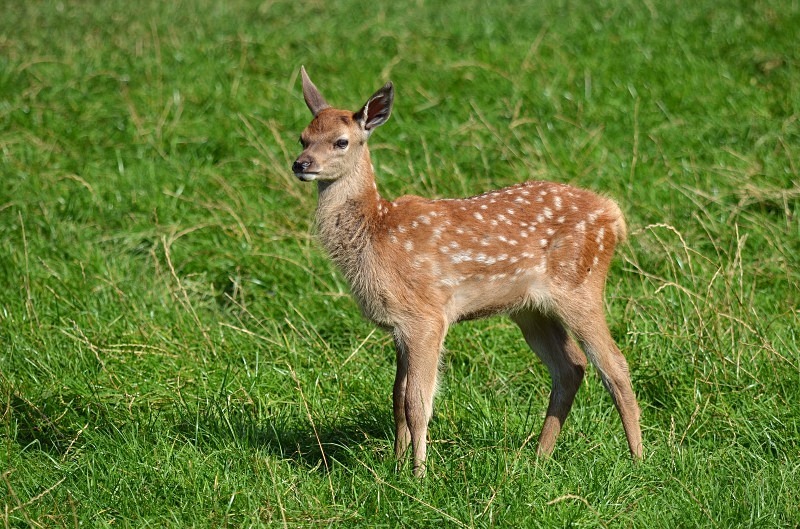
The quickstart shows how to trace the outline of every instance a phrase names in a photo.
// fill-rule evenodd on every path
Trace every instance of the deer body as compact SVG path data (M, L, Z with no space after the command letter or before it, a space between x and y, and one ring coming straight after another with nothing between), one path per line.
M625 222L619 207L611 200L582 189L549 182L529 182L469 198L431 200L409 195L390 202L379 195L366 141L373 130L388 119L393 101L393 85L386 84L356 113L331 108L302 69L304 98L315 117L301 137L304 149L292 168L301 181L317 180L319 193L316 222L321 243L345 276L365 317L393 333L397 354L397 372L392 396L396 429L395 454L400 459L411 444L415 474L424 475L427 427L432 411L440 352L448 327L455 322L498 314L508 314L520 327L528 344L546 364L553 380L550 402L538 446L539 453L549 455L580 385L588 356L599 372L621 416L631 453L640 458L642 451L638 409L625 360L610 335L603 311L603 293L606 276L616 244L625 238Z

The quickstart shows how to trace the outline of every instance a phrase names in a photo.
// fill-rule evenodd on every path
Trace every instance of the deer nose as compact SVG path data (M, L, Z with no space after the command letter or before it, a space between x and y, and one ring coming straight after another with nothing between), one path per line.
M308 168L311 164L311 162L307 160L301 162L298 158L292 165L292 169L294 173L304 173Z

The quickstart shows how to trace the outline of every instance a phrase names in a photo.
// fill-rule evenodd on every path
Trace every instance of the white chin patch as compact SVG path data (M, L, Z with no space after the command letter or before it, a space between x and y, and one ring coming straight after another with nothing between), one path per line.
M309 182L315 180L317 177L317 175L313 173L295 173L295 176L300 180L305 182Z

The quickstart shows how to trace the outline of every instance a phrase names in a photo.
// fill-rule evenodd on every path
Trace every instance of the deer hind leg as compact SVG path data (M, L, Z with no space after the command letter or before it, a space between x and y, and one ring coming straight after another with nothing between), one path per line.
M641 459L643 452L640 425L640 410L632 386L627 362L611 335L601 307L594 310L573 312L569 318L569 327L575 335L592 364L597 368L604 386L608 391L621 418L630 451L634 459Z
M551 377L552 384L547 414L538 441L537 454L548 455L552 453L555 442L562 428L583 378L587 359L576 343L569 335L559 320L533 311L526 311L513 314L512 319L520 328L528 345L539 357L547 367Z
M398 362L398 373L395 386L396 390L394 406L398 438L395 445L397 451L404 452L407 446L406 429L410 438L413 456L413 470L415 476L421 477L425 475L426 443L428 424L433 412L433 400L437 384L439 357L447 326L444 319L432 321L418 322L411 328L395 337L401 344L397 351L405 353L405 362ZM405 384L401 371L405 370ZM402 411L399 400L402 397Z

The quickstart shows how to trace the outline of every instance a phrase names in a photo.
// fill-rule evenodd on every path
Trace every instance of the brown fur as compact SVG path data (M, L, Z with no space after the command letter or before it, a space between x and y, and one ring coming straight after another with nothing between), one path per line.
M393 87L387 83L356 113L331 109L302 69L304 97L315 118L301 135L304 148L293 167L299 179L318 181L319 197L316 218L321 244L346 277L365 317L394 333L398 364L393 396L396 431L395 454L400 459L411 444L416 476L425 472L427 425L432 413L440 351L448 326L456 322L501 313L508 314L519 326L528 344L546 364L553 380L550 402L538 446L540 454L550 454L583 377L587 357L596 366L621 416L630 451L638 459L642 454L639 412L625 360L610 335L603 311L603 287L616 244L625 238L626 225L619 207L611 200L582 189L555 183L534 181L464 199L432 200L409 195L390 202L379 195L366 141L373 130L388 119L393 99Z

